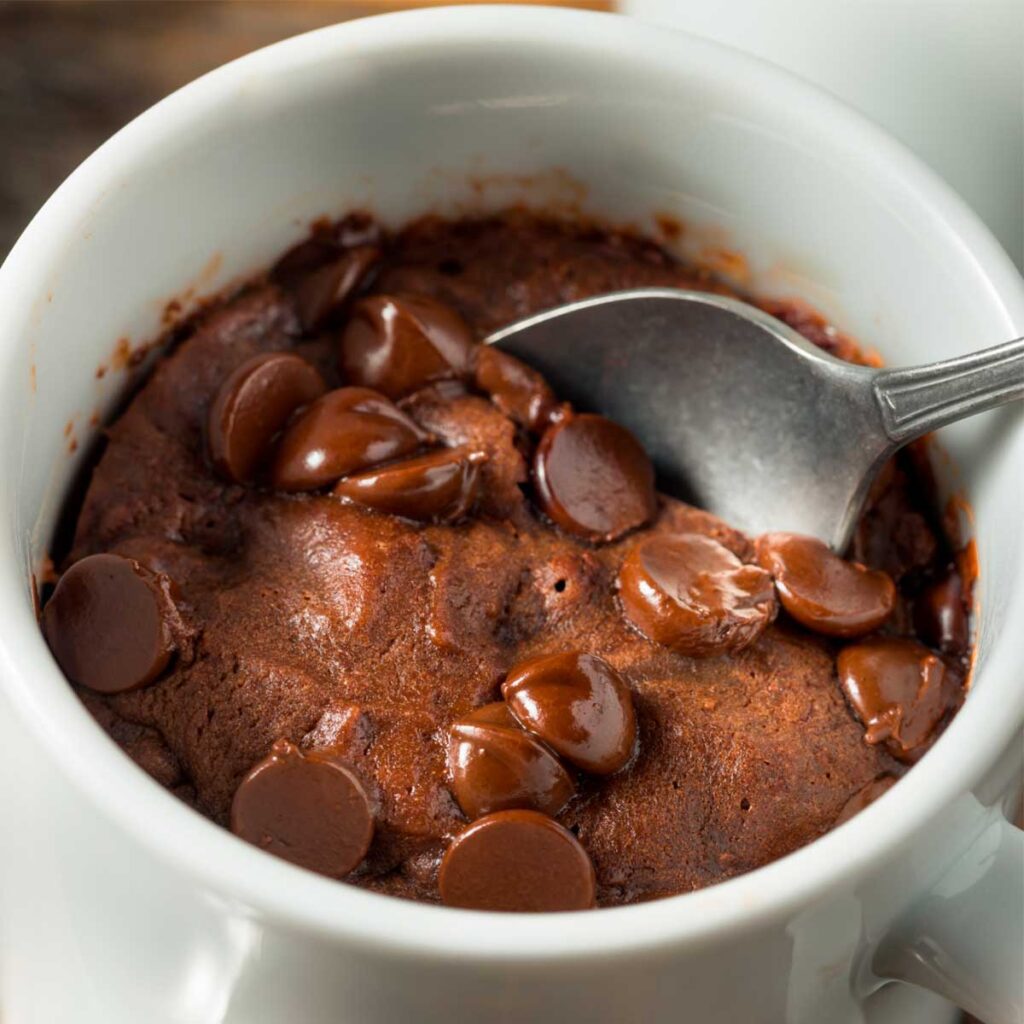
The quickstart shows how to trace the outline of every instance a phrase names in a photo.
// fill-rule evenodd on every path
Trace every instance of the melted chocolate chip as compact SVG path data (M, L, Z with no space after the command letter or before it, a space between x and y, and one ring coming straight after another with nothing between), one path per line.
M636 722L631 693L625 680L609 663L594 655L576 652L566 652L521 662L512 669L502 687L502 694L512 712L523 726L540 737L559 754L582 770L603 775L614 773L626 764L632 753L636 737Z
M308 331L319 330L338 317L380 258L380 252L376 247L364 246L343 253L329 262L309 272L293 285L296 310L303 328Z
M142 687L156 680L167 667L175 650L170 621L175 614L170 581L164 576L154 574L132 559L112 554L97 554L80 559L62 576L43 611L42 623L45 637L62 671L72 682L103 694L116 694Z
M310 274L344 256L347 251L370 248L380 252L384 242L384 236L378 224L368 214L352 214L333 225L317 225L312 236L292 247L275 263L271 271L271 278L286 289L294 291Z
M547 429L538 446L533 467L537 497L543 511L557 524L567 531L591 540L613 540L649 521L657 510L653 468L645 451L630 431L603 417L589 413L569 416Z
M787 533L769 533L756 540L757 557L761 566L773 575L781 604L789 614L808 629L830 636L849 638L864 635L880 627L892 614L896 597L896 586L888 575L842 559L825 544L815 538Z
M451 725L448 752L448 765L455 797L466 816L472 820L493 812L519 808L534 809L554 817L575 794L575 786L569 774L555 756L520 726L504 703L498 702L480 708Z
M374 832L374 818L366 792L356 776L341 763L322 753L303 754L291 743L281 740L274 744L270 755L258 764L244 777L235 794L231 809L231 828L235 834L258 847L295 864L334 878L344 877L359 865L368 851Z
M480 487L480 470L487 458L486 453L463 447L437 451L347 477L334 486L333 494L344 501L409 519L426 522L451 522L465 515L473 506Z
M762 568L742 563L732 552L711 538L699 534L655 535L637 543L626 557L619 575L620 598L628 620L647 637L688 656L707 657L741 649L753 642L774 618L778 610L771 578Z
M516 358L492 346L480 346L476 351L474 383L482 391L487 392L499 410L521 426L536 433L543 431L560 410L558 400L542 375Z
M876 800L891 788L899 780L894 776L886 775L875 779L856 793L846 802L833 823L833 828L849 820Z
M381 394L366 388L350 387L331 391L314 402L288 427L279 443L271 474L273 487L288 492L314 490L332 483L342 477L411 453L430 439L429 435Z
M271 278L287 290L293 290L305 277L338 257L342 249L331 237L320 234L305 240L292 247L276 262L271 270Z
M402 398L431 381L468 375L475 344L471 331L458 314L437 301L423 297L376 295L357 302L340 340L340 368L352 383L374 388L393 399Z
M492 911L536 912L581 910L594 907L596 884L593 866L586 852L573 835L550 818L531 810L508 810L489 815L474 822L452 842L441 863L439 885L442 902L449 906Z
M210 408L207 433L211 460L221 474L235 483L251 483L267 454L273 439L284 427L294 410L314 400L324 393L326 386L319 372L305 360L293 353L275 352L258 355L239 366L223 383Z
M961 579L957 572L953 571L944 577L931 584L914 599L913 618L915 631L929 645L947 654L959 655L966 651L969 641L968 617Z
M958 674L939 656L915 641L902 638L876 638L846 647L838 655L838 671L840 684L856 714L865 727L865 740L870 744L884 743L892 755L904 761L913 761L931 742L939 725L958 702L961 692L961 681Z

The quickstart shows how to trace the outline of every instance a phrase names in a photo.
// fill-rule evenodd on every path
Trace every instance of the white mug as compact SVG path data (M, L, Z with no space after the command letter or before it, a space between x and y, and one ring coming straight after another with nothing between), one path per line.
M38 214L0 271L0 933L0 1001L4 1024L261 1024L625 1021L818 1024L954 1019L926 987L998 1024L1020 1019L1024 841L1003 815L1021 772L1024 711L1024 417L1008 408L942 432L973 506L980 568L976 667L972 692L948 730L906 778L851 822L778 862L706 890L646 904L579 914L494 915L405 902L330 881L263 854L197 815L135 768L90 719L58 671L38 631L30 581L46 553L61 504L101 419L115 407L129 372L111 352L156 337L167 299L211 292L265 265L319 215L368 206L391 224L426 211L467 212L524 200L650 227L664 213L687 225L679 246L690 256L725 246L745 254L749 285L763 293L802 295L894 364L941 358L1024 334L1024 281L973 214L906 151L834 100L770 66L707 42L608 16L500 7L419 12L347 23L273 46L210 74L142 115L81 166Z

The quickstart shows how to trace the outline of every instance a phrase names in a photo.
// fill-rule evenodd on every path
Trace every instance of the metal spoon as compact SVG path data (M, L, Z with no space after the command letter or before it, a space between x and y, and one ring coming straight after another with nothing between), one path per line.
M653 457L662 489L710 511L749 534L781 529L819 537L838 551L844 550L871 482L883 462L907 442L948 423L1024 396L1024 339L924 367L879 370L851 365L827 355L775 318L743 302L706 293L669 289L638 289L569 304L519 322L485 339L541 370L558 393L581 408L596 410L632 429Z

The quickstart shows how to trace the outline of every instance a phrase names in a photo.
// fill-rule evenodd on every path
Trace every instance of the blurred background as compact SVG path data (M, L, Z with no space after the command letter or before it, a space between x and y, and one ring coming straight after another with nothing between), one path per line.
M353 18L416 7L441 6L436 2L401 2L397 0L0 0L0 261L33 215L59 183L99 144L162 97L209 70L256 49L297 34ZM609 11L613 3L565 0L559 6Z
M979 212L1019 266L1024 267L1024 0L562 0L561 6L619 12L715 38L774 61L826 87L871 116L922 156ZM433 0L0 0L0 259L41 204L75 166L115 130L163 96L206 71L254 49L298 33L352 18L412 7L439 6Z

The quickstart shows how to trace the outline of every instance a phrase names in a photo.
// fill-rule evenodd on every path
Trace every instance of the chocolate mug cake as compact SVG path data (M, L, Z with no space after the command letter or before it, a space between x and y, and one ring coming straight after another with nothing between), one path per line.
M563 910L637 902L702 888L784 856L843 821L891 786L933 741L961 702L970 654L967 588L915 453L902 453L879 477L845 559L813 539L778 533L750 539L708 513L656 492L655 469L632 434L599 414L564 404L535 370L479 341L494 329L546 308L625 287L726 288L634 234L515 212L476 220L423 219L392 236L361 213L320 226L261 277L182 324L147 382L109 430L42 625L55 657L98 722L149 775L201 812L261 848L325 875L392 895L486 910ZM757 303L841 359L864 360L856 346L801 304Z

